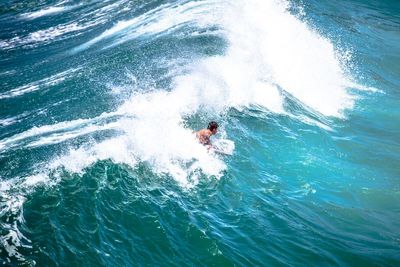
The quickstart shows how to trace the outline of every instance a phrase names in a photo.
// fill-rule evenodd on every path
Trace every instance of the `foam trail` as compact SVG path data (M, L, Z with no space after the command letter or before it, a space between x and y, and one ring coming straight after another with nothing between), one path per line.
M3 93L0 93L0 100L3 99L11 98L23 95L32 92L39 90L44 87L50 87L58 84L69 78L75 73L81 69L82 68L74 68L59 73L43 79L18 87Z
M57 143L93 132L118 128L114 123L107 123L107 120L120 115L114 112L109 113L104 113L97 117L90 119L79 119L72 121L63 122L52 125L46 125L39 127L34 127L26 131L7 138L0 141L0 154L6 152L15 147L21 146L26 147L34 147L42 145L56 144Z
M82 31L86 29L94 26L103 22L102 20L101 20L84 23L74 22L67 24L62 24L45 29L29 33L28 35L23 37L19 36L14 37L8 40L0 40L0 49L12 49L16 47L23 46L30 46L28 47L36 46L40 44L44 44L56 40L61 40L65 38L72 37L67 35L70 34L75 33L74 37L75 36L80 35Z
M35 19L40 17L53 15L67 11L69 11L76 7L77 6L52 6L40 10L27 13L21 14L21 17L25 19Z
M17 122L18 121L18 117L10 117L12 118L0 119L0 126L2 126L2 127L11 125Z
M40 146L52 145L64 142L64 141L72 139L95 132L99 132L107 130L116 129L118 129L119 124L117 123L110 123L102 126L90 125L83 128L72 131L69 131L65 133L55 133L45 137L41 137L39 140L28 143L28 144L24 146L27 148L42 147Z

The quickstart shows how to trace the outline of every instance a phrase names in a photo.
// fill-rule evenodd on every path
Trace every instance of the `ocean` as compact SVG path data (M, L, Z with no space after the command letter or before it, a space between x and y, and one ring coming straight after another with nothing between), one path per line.
M133 0L83 1L67 0L15 1L5 0L0 5L0 264L6 266L400 266L400 2L393 0L307 0ZM219 132L210 139L215 143L226 141L232 150L226 155L209 151L197 141L194 132L206 127L211 120L219 123Z

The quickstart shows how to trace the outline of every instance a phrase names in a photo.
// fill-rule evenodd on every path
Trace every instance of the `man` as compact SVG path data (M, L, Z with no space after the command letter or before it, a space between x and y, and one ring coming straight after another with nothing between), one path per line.
M196 136L201 144L202 144L208 147L209 150L212 147L210 139L211 136L216 134L218 129L218 125L215 121L211 121L208 125L207 129L203 129L197 132L196 131Z

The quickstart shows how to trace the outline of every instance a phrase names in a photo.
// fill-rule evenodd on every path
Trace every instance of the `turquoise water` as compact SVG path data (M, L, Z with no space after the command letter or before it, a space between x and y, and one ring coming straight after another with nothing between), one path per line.
M0 264L7 266L296 266L396 266L400 264L400 134L400 1L276 1L270 0L202 1L92 1L87 3L68 1L6 1L0 4L0 188ZM216 138L234 141L235 148L232 155L211 154L196 141L193 132L206 126L210 120L217 120L221 127Z

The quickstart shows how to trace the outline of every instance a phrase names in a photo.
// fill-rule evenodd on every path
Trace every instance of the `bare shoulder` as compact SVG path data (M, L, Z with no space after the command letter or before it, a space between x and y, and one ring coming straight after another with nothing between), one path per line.
M196 135L201 136L207 135L206 129L202 129L198 131L197 130Z

